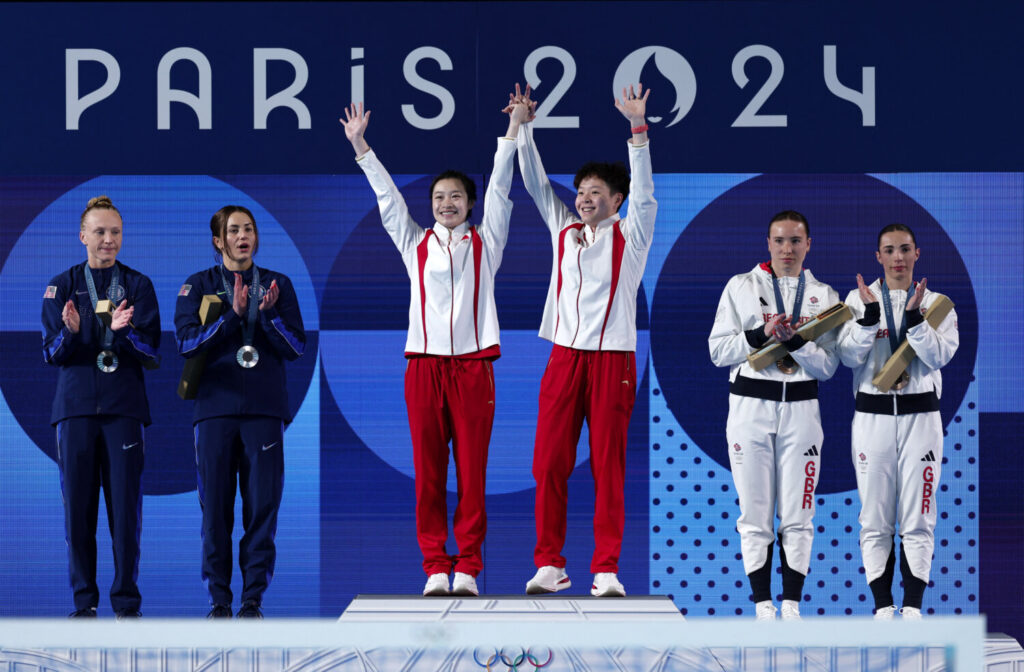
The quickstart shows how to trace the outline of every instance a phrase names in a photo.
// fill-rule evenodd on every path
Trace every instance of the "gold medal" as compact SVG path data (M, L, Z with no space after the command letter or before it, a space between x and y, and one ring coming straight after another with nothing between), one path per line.
M901 390L909 384L910 380L910 376L908 372L904 370L897 379L893 385L891 389L896 390Z
M782 372L786 374L793 374L798 370L799 366L796 362L790 355L787 355L776 362L776 367Z

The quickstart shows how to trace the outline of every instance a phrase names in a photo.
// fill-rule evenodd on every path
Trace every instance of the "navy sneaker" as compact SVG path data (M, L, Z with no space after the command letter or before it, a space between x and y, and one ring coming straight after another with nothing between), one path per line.
M83 609L79 609L69 614L69 618L97 618L97 611L95 607L90 607Z
M228 619L232 618L232 611L230 605L215 604L207 615L207 619L222 619L224 618Z
M264 617L260 607L260 603L252 600L243 603L236 615L237 618L242 619L246 619L250 618L255 619L263 619Z
M136 609L123 609L115 611L115 616L118 621L138 619L142 616L141 612Z

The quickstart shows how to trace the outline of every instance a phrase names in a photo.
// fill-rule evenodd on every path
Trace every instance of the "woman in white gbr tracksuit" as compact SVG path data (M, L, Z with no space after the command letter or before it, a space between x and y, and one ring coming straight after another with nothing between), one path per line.
M892 591L896 553L894 537L898 523L900 538L900 566L904 589L901 613L904 619L919 619L933 554L937 495L943 455L943 428L939 410L942 387L941 368L951 360L959 345L956 313L952 310L935 329L921 315L933 304L938 294L928 291L926 279L913 283L913 270L920 253L910 227L893 223L880 231L876 258L884 270L884 277L867 286L858 274L858 289L850 292L845 302L858 320L845 323L837 346L843 363L853 369L856 404L851 436L852 452L861 503L860 546L867 580L875 601L875 619L891 621L896 611ZM912 346L916 355L896 389L882 394L871 382L904 337Z
M377 196L383 226L402 255L411 283L405 393L414 454L417 534L427 580L423 595L478 595L475 577L482 571L482 545L486 532L485 491L487 455L494 414L495 397L492 361L500 356L499 328L494 298L494 277L500 265L507 238L512 205L508 198L512 176L516 133L530 111L528 104L511 104L504 110L511 115L506 137L500 137L485 198L483 219L477 227L468 223L476 197L475 184L464 174L449 170L434 178L430 191L435 225L425 230L412 219L402 195L364 138L370 112L352 104L342 122L360 165ZM453 518L458 554L450 557L445 547L448 535L446 492L449 440L455 462L459 501ZM454 584L449 589L449 574L455 569Z
M770 587L775 514L781 519L778 528L783 584L782 619L799 620L799 603L808 569L813 536L814 494L817 484L823 436L817 397L818 381L832 377L840 362L835 351L836 329L809 342L794 333L798 326L838 302L838 294L801 267L811 241L806 217L794 211L784 211L771 218L768 241L772 261L755 266L750 272L732 277L721 296L709 342L713 364L730 367L729 413L726 430L732 474L739 498L740 515L737 521L745 572L750 582L758 620L773 620L776 612ZM784 343L790 354L776 365L755 372L746 356L769 341L772 336Z

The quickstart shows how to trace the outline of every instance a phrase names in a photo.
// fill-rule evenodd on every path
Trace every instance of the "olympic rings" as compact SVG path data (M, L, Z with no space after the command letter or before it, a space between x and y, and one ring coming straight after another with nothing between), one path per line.
M496 666L499 662L506 667L507 672L517 672L524 663L529 663L533 668L538 669L548 666L553 661L553 650L549 648L547 658L544 662L540 662L537 656L532 653L530 649L520 649L520 653L512 659L504 653L504 647L494 649L494 653L486 658L485 662L480 660L478 654L478 648L474 648L472 654L474 662L480 667L488 671L497 670Z

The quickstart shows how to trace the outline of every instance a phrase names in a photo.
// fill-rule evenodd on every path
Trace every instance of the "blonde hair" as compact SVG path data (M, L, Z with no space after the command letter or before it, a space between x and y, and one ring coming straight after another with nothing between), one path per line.
M99 209L115 211L120 219L121 215L118 209L114 206L110 198L104 194L100 196L89 199L86 209L82 212L80 220L80 230L85 231L85 221L87 216L91 211Z

